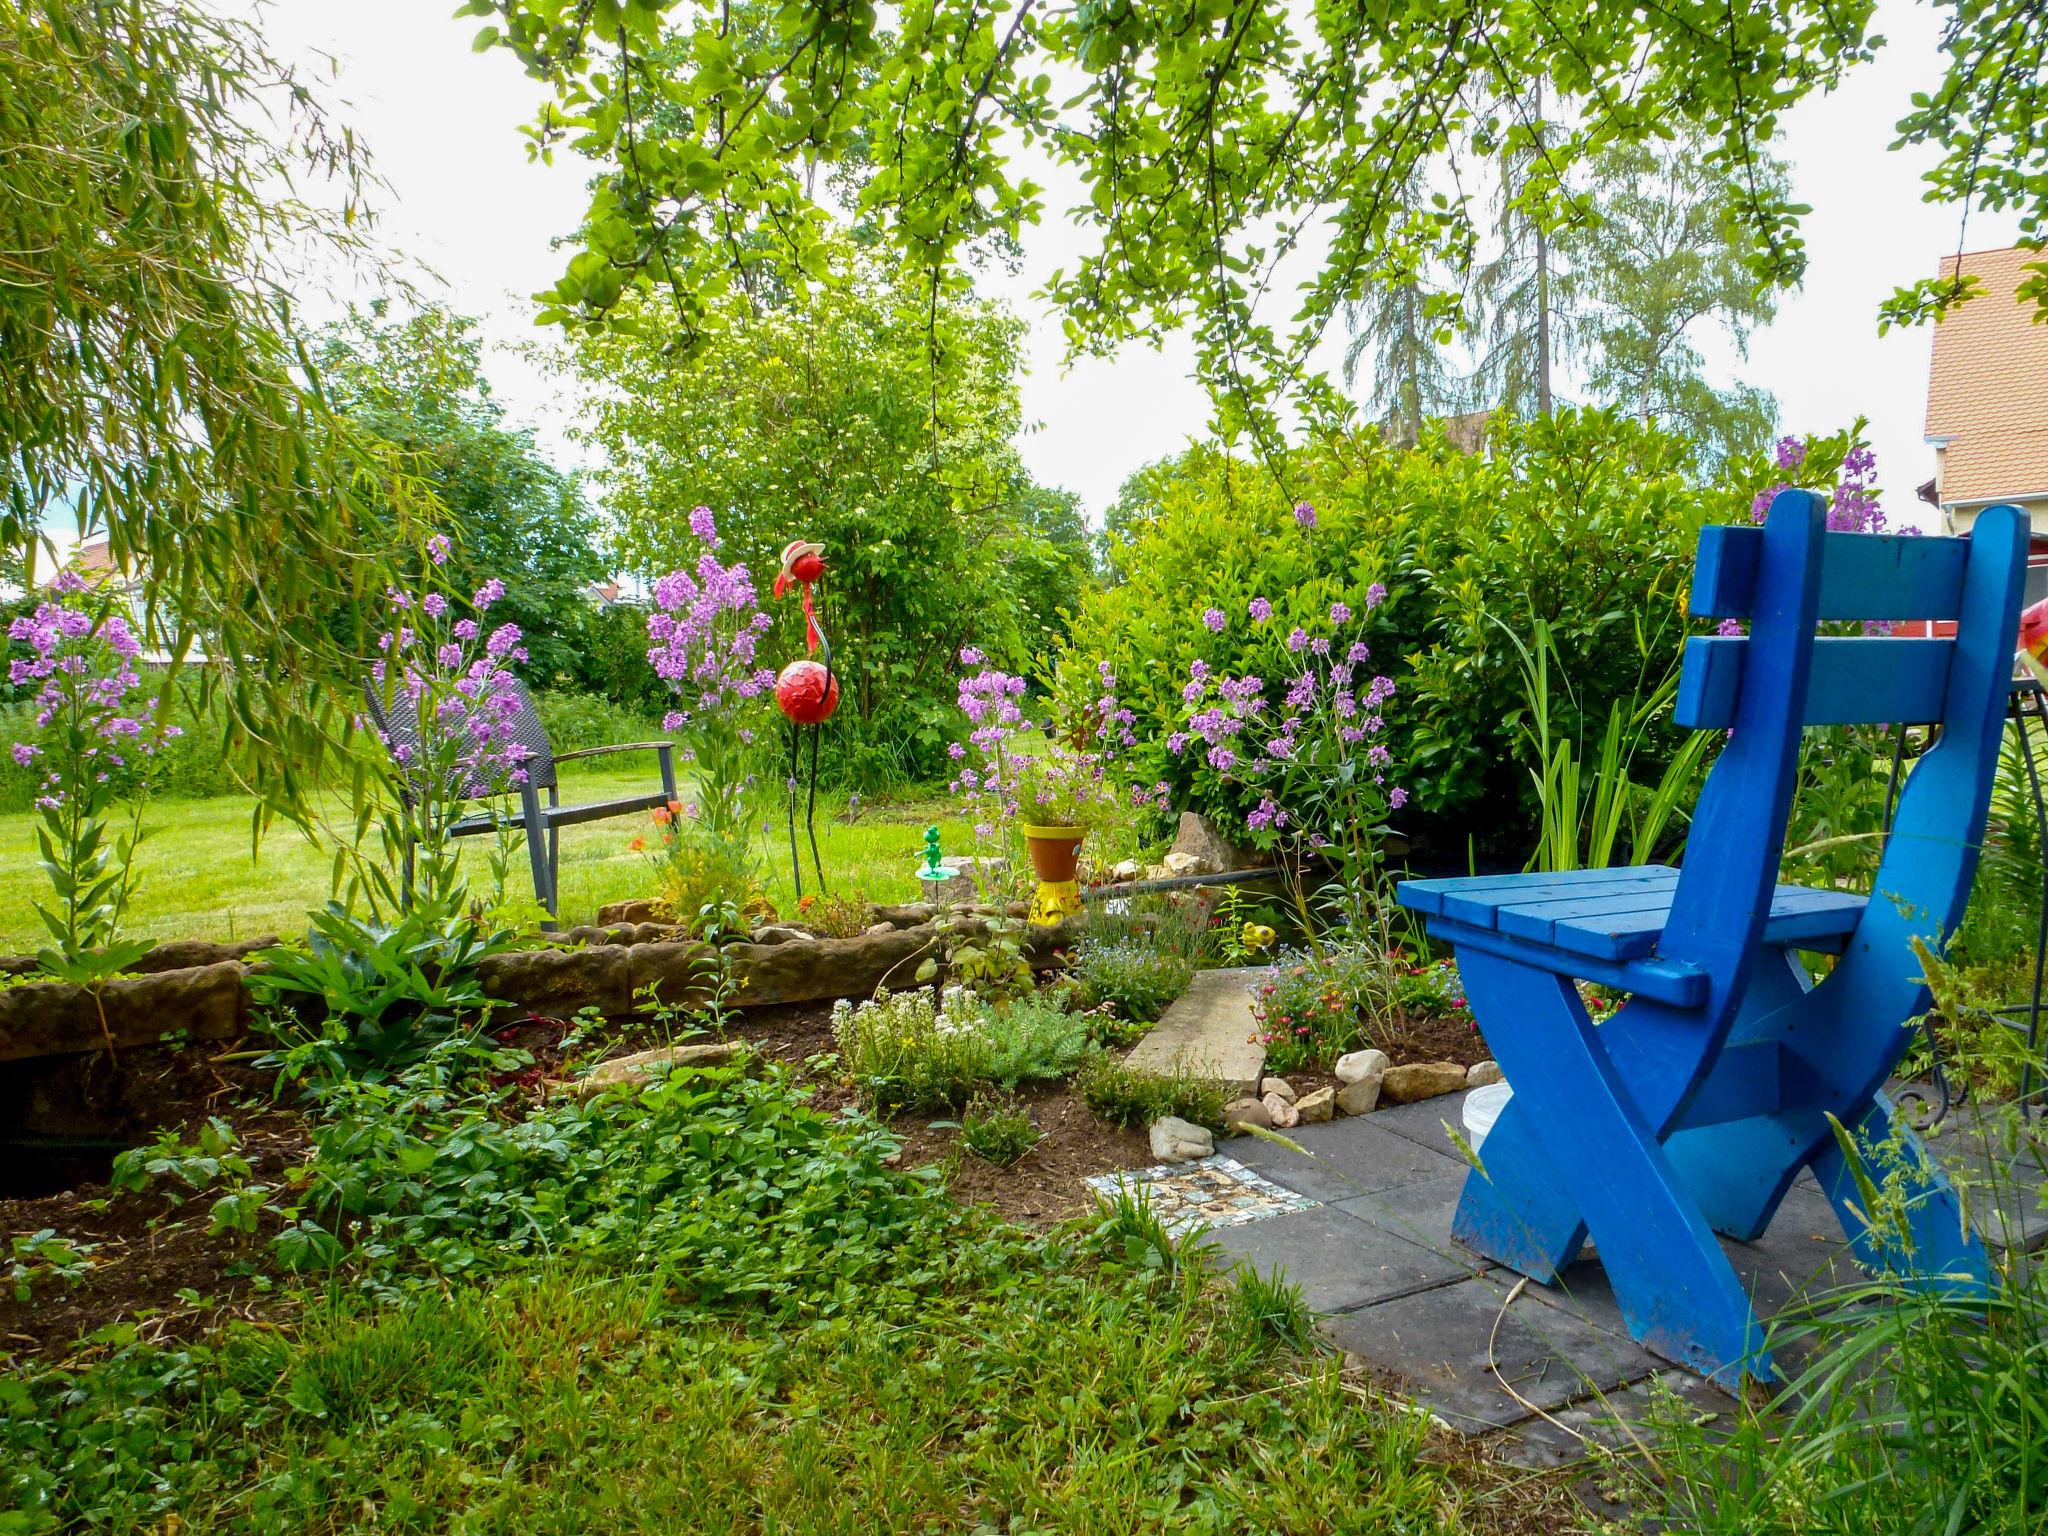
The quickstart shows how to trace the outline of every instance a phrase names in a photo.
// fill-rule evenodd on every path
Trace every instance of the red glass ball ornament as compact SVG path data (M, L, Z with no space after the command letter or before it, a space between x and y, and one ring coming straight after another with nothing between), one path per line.
M833 714L839 702L840 690L837 678L822 664L814 660L800 659L786 665L777 677L774 690L777 705L786 716L798 725L820 725Z

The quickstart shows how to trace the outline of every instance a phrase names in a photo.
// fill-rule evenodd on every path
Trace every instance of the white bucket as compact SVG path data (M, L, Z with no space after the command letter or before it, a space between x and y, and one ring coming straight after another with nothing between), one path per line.
M1504 1107L1512 1097L1512 1089L1506 1082L1485 1085L1472 1090L1466 1096L1462 1111L1462 1118L1467 1140L1474 1153L1478 1153Z

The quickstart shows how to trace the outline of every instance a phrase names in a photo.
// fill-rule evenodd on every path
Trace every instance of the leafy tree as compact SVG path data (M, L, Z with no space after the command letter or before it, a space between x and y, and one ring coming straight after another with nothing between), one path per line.
M195 646L243 662L225 673L232 740L255 748L256 785L279 803L297 803L347 715L333 704L309 709L316 688L354 673L361 637L335 637L325 620L388 583L390 542L407 530L408 486L305 385L279 258L312 242L354 256L368 171L359 146L247 27L188 0L18 0L0 5L0 548L20 556L36 541L46 515L68 506L81 533L105 532L117 562L147 577L144 620L154 642L181 656ZM325 186L340 205L327 214L297 199L294 187ZM385 513L366 515L370 490Z
M650 0L470 0L464 10L490 19L479 46L507 45L554 92L533 132L541 152L569 142L601 161L589 220L545 311L552 320L607 324L628 287L659 284L671 292L681 341L717 345L709 322L736 273L758 262L793 276L816 273L844 211L814 195L809 169L862 151L875 165L854 206L933 297L960 281L958 253L993 232L1015 237L1045 213L1045 195L1005 152L1014 141L1033 143L1086 190L1069 213L1093 246L1048 283L1076 348L1097 350L1190 325L1224 432L1254 431L1268 455L1280 439L1280 394L1289 389L1316 415L1343 408L1309 360L1329 323L1377 276L1459 266L1476 244L1475 211L1457 198L1439 219L1415 218L1412 188L1444 185L1482 161L1528 157L1519 209L1551 233L1573 220L1560 188L1607 147L1693 131L1708 146L1706 168L1731 184L1757 280L1786 286L1804 271L1798 207L1755 166L1787 110L1873 56L1873 0L1737 0L1731 4L1530 6L1487 0L1448 9L1432 0L1349 7L1287 7L1254 0L986 6L970 0L920 0L884 9L801 0L741 28L724 9ZM2020 206L2032 231L2048 209L2037 138L2048 11L2032 0L1956 5L1947 80L1904 128L1941 151L1932 185ZM1331 236L1284 332L1260 316L1283 260L1320 226ZM1533 80L1548 81L1551 128L1506 106ZM657 68L656 51L680 41L690 68Z
M1632 144L1612 147L1595 162L1597 220L1573 251L1581 285L1597 306L1587 325L1588 383L1599 400L1679 432L1695 444L1705 470L1766 447L1777 415L1770 393L1740 384L1717 391L1701 375L1705 361L1693 338L1702 326L1717 326L1741 351L1754 327L1769 321L1777 308L1774 290L1756 285L1742 226L1733 220L1730 189L1722 176L1709 169L1696 144L1683 143L1662 154ZM1783 166L1767 158L1757 172L1784 186Z
M313 350L331 399L362 433L390 447L443 509L443 526L454 538L447 572L459 590L472 590L488 578L502 579L506 590L492 617L520 625L529 654L528 680L548 686L580 674L592 614L586 588L606 574L596 546L601 530L574 477L557 470L536 448L531 429L510 429L483 373L475 321L431 305L402 320L391 318L388 301L380 300L319 332Z
M820 619L832 641L846 699L826 741L844 754L839 771L863 782L920 777L938 768L951 723L958 649L970 644L1017 665L1075 597L1087 554L1071 499L1032 485L1010 445L1019 425L1015 320L990 304L944 299L932 310L927 292L890 280L840 245L830 276L767 308L732 290L705 317L721 337L716 348L679 348L681 322L666 305L629 304L630 326L580 336L573 366L592 388L584 437L603 453L605 494L623 560L652 576L696 558L687 515L697 503L713 509L721 535L764 585L776 573L781 547L799 536L824 543L829 572L820 592ZM801 630L792 600L767 655L800 655Z
M1555 370L1574 361L1585 348L1589 326L1584 310L1593 297L1575 253L1585 242L1594 217L1586 199L1567 186L1550 149L1563 130L1543 120L1543 92L1540 82L1531 92L1507 94L1503 105L1527 130L1501 153L1495 209L1498 252L1475 271L1475 304L1483 319L1484 344L1473 382L1473 400L1520 417L1547 417L1555 407Z
M1362 367L1369 378L1362 401L1366 415L1391 440L1411 444L1419 440L1426 422L1464 410L1469 392L1447 352L1456 329L1464 323L1466 307L1463 296L1438 281L1435 272L1417 273L1394 269L1376 276L1343 311L1349 335L1341 366L1346 387L1355 389ZM1418 184L1403 188L1403 200L1416 209L1426 205Z

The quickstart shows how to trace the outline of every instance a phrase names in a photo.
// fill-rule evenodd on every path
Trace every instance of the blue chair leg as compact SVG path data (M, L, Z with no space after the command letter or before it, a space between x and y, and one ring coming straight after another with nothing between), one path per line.
M1853 1169L1838 1142L1831 1141L1812 1162L1817 1179L1836 1209L1854 1254L1867 1271L1899 1277L1913 1288L1966 1298L1988 1295L1992 1270L1985 1245L1968 1225L1953 1186L1911 1129L1901 1120L1889 1098L1880 1092L1864 1115L1850 1127L1862 1155L1863 1175L1882 1192L1885 1204L1874 1220Z
M1587 1233L1576 1204L1559 1183L1545 1156L1532 1145L1526 1120L1528 1105L1518 1094L1504 1106L1480 1152L1481 1167L1467 1176L1453 1222L1453 1237L1470 1248L1529 1277L1545 1283L1556 1283L1561 1271L1579 1255Z
M1513 1155L1541 1160L1583 1215L1632 1336L1647 1347L1733 1389L1745 1374L1768 1377L1772 1369L1755 1312L1712 1232L1621 1083L1570 979L1489 955L1469 951L1460 956L1460 971L1477 1017L1524 1109L1525 1130ZM1495 1150L1489 1135L1481 1160Z
M1704 1126L1678 1128L1664 1137L1665 1152L1713 1231L1746 1243L1761 1237L1797 1176L1812 1138L1812 1111L1781 1113L1774 1099L1760 1114ZM1807 1013L1809 989L1799 961L1781 949L1767 948L1757 955L1738 1015L1730 1031L1728 1047L1781 1040Z

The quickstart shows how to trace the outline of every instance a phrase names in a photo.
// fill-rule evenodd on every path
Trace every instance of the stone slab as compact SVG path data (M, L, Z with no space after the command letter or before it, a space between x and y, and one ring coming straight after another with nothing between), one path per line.
M1253 1039L1257 1025L1252 1009L1252 987L1269 972L1264 967L1198 971L1186 993L1169 1007L1158 1023L1132 1048L1127 1064L1136 1070L1163 1075L1179 1068L1222 1081L1226 1098L1252 1094L1263 1069L1264 1048Z
M1457 1259L1409 1242L1383 1229L1325 1206L1216 1231L1209 1240L1234 1260L1269 1277L1281 1275L1301 1288L1306 1305L1318 1313L1341 1313L1461 1279L1468 1271Z
M1478 1268L1493 1268L1493 1262L1454 1244L1451 1228L1467 1174L1461 1170L1438 1177L1428 1177L1337 1202L1337 1208L1392 1231L1405 1238L1461 1257ZM1426 1156L1434 1156L1416 1148Z
M1384 1105L1372 1114L1371 1123L1379 1129L1396 1134L1464 1163L1445 1127L1463 1128L1463 1107L1468 1089L1402 1105Z
M1377 1115L1339 1119L1322 1125L1298 1127L1285 1135L1305 1151L1250 1135L1232 1143L1233 1155L1275 1181L1331 1204L1402 1186L1459 1174L1464 1165L1451 1156L1379 1128Z
M1502 1428L1596 1393L1613 1393L1660 1370L1662 1363L1628 1339L1529 1297L1527 1287L1509 1304L1512 1276L1484 1273L1324 1320L1323 1335L1400 1380L1415 1401L1466 1435Z

